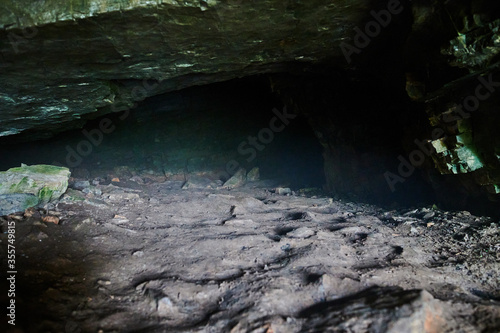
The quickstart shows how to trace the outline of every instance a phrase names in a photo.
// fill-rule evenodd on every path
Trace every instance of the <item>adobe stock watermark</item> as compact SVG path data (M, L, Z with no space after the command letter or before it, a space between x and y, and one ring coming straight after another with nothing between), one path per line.
M8 302L7 310L8 324L15 326L16 324L16 276L17 272L16 259L16 226L15 221L9 219L8 224L8 229L7 252L7 265L6 278L8 285L7 296L9 301Z
M368 46L373 38L377 37L381 33L382 29L387 27L391 23L393 15L399 15L404 9L399 0L388 0L387 9L383 9L377 12L373 9L370 13L374 19L366 23L364 31L362 31L359 27L355 27L354 30L356 34L353 39L354 43L354 46L344 42L339 45L345 58L348 64L352 62L351 56L354 54L360 54L362 50Z
M443 119L445 123L451 123L460 120L469 118L472 112L478 110L481 101L487 100L496 90L500 86L500 82L493 81L492 73L486 78L479 76L478 78L479 84L475 87L474 94L465 97L460 105L455 105L452 113L443 115ZM406 158L401 155L398 156L399 164L397 174L388 171L383 174L388 185L392 192L396 191L396 184L405 182L407 178L411 177L415 171L415 169L423 164L426 158L434 152L429 144L431 140L421 140L415 139L414 142L418 148L412 151ZM441 128L435 128L431 134L432 141L440 139L446 132Z
M67 152L65 160L67 167L77 167L83 162L83 158L88 156L93 152L94 148L98 146L103 142L105 134L110 134L115 131L116 126L112 119L107 117L101 119L97 128L89 130L83 129L81 132L85 139L80 140L75 147L68 145L65 147ZM143 79L142 84L134 87L131 92L132 100L134 102L131 106L123 99L115 101L111 106L112 112L125 112L118 117L120 121L124 121L129 115L131 109L136 107L138 102L143 100L149 96L148 91L151 91L157 87L162 81L154 81L153 83L149 83L150 79Z
M282 132L290 122L298 116L287 112L287 107L285 106L282 112L275 108L271 111L276 115L270 119L269 126L261 129L257 134L257 136L249 136L238 145L237 150L241 156L248 156L244 159L248 162L252 162L257 156L257 154L265 149L267 145L273 141L276 133ZM234 175L240 166L239 162L233 159L226 163L226 172L230 175Z

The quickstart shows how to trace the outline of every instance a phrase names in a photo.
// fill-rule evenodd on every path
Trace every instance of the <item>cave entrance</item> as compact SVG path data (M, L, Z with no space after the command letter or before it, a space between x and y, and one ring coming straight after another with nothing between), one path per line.
M322 148L305 118L299 115L293 115L272 92L267 77L257 76L189 88L149 98L141 102L131 112L110 114L87 122L83 129L64 133L54 139L9 147L8 167L17 166L21 163L31 164L44 163L70 166L75 176L97 177L127 175L153 175L172 180L184 180L190 175L203 176L219 182L224 182L241 167L248 171L255 167L259 167L261 179L271 179L284 186L295 188L321 188L325 182L323 168Z

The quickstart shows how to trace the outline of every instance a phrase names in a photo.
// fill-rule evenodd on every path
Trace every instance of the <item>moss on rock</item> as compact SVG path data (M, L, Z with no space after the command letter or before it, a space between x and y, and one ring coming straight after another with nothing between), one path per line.
M67 168L48 165L34 165L30 166L22 164L21 167L12 168L6 171L0 173L0 194L33 194L38 200L37 204L44 204L58 199L67 189L70 172Z
M24 164L20 167L17 167L9 169L8 171L12 173L26 173L26 171L33 173L43 174L48 175L60 175L62 171L67 170L69 173L69 169L62 167L55 166L51 165L43 165L45 164L37 165L33 165L29 166Z
M47 187L43 187L38 193L38 197L40 202L47 202L51 201L52 197L55 191Z

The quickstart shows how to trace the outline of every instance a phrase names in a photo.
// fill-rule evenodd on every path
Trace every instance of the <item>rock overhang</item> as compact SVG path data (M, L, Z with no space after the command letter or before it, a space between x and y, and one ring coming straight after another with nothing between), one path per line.
M4 42L1 48L3 61L1 70L3 79L0 94L1 114L0 136L7 136L28 132L31 138L56 133L59 128L78 127L87 119L125 107L130 108L137 100L194 85L199 85L262 73L287 71L290 63L308 64L334 60L342 66L346 65L340 42L351 39L352 31L369 13L363 0L353 2L316 0L307 2L255 1L88 1L79 3L56 1L34 2L28 1L4 1L4 10L0 12L1 38Z

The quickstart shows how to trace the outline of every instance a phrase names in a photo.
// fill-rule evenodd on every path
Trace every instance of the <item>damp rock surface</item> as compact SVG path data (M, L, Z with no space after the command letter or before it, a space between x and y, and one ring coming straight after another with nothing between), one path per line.
M58 199L67 190L70 173L69 168L60 167L49 165L33 165L29 166L24 164L19 167L9 169L9 170L0 172L0 205L4 207L0 212L0 216L19 211L23 211L27 208L32 207L38 204L42 205Z
M25 211L28 208L36 206L39 202L38 198L34 194L17 193L12 194L0 194L0 216L7 215L12 213Z
M472 215L467 212L447 212L429 206L407 210L386 210L373 206L334 200L328 197L312 197L276 194L271 187L242 186L236 189L182 188L183 181L154 182L147 184L121 178L120 182L95 184L101 192L86 192L72 188L53 208L2 217L0 228L5 232L8 223L15 223L17 244L17 327L26 332L318 332L330 331L379 332L447 331L492 332L500 330L500 295L498 291L500 237L497 220ZM43 222L46 216L57 216L59 224ZM7 238L4 232L0 238L4 245ZM2 266L6 257L1 246ZM8 328L2 321L0 328L4 331Z

